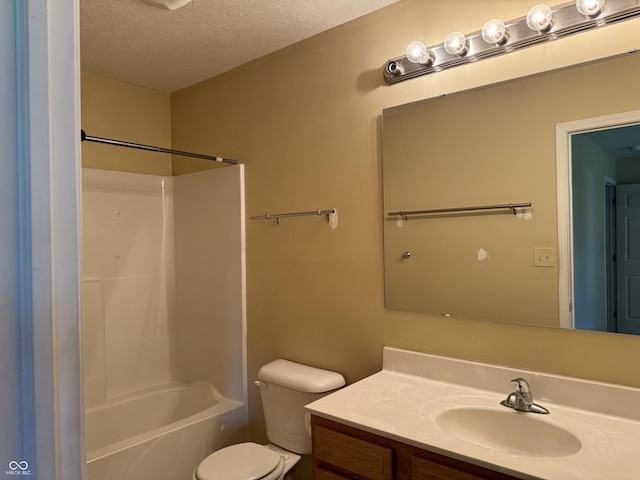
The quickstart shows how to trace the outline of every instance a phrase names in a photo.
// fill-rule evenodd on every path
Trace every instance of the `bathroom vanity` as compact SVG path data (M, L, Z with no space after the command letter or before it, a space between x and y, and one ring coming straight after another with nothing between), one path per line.
M312 420L314 480L380 480L577 479L636 479L640 467L640 389L459 360L389 348L384 348L382 371L307 405ZM499 404L512 392L511 379L523 377L530 383L534 401L551 411L548 415L514 410Z

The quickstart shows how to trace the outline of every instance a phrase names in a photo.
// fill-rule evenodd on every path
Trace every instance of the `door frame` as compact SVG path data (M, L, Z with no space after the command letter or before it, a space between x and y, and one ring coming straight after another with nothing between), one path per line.
M616 192L617 180L606 176L604 179L605 201L605 253L606 289L605 293L607 317L607 332L617 332L617 320L616 315L617 311L616 300L617 284L616 263L617 259L616 244Z
M575 134L579 134L594 131L622 127L634 124L640 123L640 110L632 111L556 124L556 176L557 198L558 264L559 320L559 326L565 328L575 328L574 314L573 239L572 176L571 170L572 164L571 137Z
M11 159L18 167L13 183L17 199L15 236L19 246L19 264L16 272L1 272L6 276L12 275L18 290L18 310L12 319L19 328L21 394L23 411L19 413L21 425L20 439L22 451L19 457L7 459L27 466L21 475L56 480L82 480L85 468L84 411L82 383L81 295L80 176L81 151L80 144L80 105L79 2L75 0L9 0L5 12L10 10L14 24L14 41L1 45L0 66L5 72L13 72L12 87L14 100L14 133L0 131L0 141L15 145L15 155Z

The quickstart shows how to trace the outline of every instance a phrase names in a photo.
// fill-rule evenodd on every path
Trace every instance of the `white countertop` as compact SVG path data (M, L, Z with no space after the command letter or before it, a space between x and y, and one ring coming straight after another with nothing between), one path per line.
M627 387L598 383L522 370L464 361L388 348L384 348L384 370L307 405L310 413L373 433L525 479L576 479L637 480L640 475L640 390ZM512 412L516 415L535 415L537 419L560 427L574 434L583 444L576 454L553 458L509 454L458 439L441 430L434 419L441 413L454 407L478 407L501 410L508 408L498 405L513 389L509 379L522 377L529 381L535 402L549 409L550 415Z

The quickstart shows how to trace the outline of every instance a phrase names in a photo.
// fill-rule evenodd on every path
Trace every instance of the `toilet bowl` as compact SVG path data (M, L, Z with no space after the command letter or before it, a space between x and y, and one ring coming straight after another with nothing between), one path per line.
M255 383L260 389L268 439L273 443L265 445L248 442L229 446L212 453L197 466L193 473L192 480L284 480L285 475L289 474L302 455L311 453L311 440L308 418L304 410L305 405L345 385L345 379L338 373L279 359L265 365L258 371L258 379Z
M263 445L247 442L224 448L208 456L194 471L193 480L207 480L211 479L222 480L282 480L298 461L300 456L292 453L283 451L272 445Z

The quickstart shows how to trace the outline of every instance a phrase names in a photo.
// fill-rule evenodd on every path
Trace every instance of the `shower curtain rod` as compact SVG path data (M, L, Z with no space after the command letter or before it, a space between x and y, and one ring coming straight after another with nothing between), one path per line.
M86 141L124 147L170 154L196 158L226 163L235 165L239 161L219 157L200 154L176 150L168 149L160 147L140 144L123 141L91 136L86 134L84 130L81 130L81 140Z

